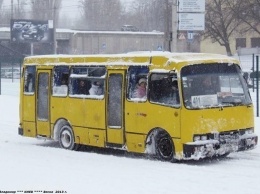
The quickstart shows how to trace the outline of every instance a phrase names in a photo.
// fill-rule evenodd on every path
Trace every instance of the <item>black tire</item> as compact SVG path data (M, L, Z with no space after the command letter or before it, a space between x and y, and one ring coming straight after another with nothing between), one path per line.
M163 131L159 131L156 136L155 138L155 142L156 154L157 158L163 161L166 161L175 162L175 157L174 159L175 153L173 142L171 138L167 133Z
M76 150L78 149L78 145L76 144L74 138L75 140L74 135L72 129L68 124L63 125L60 129L59 138L59 143L62 148L70 150Z

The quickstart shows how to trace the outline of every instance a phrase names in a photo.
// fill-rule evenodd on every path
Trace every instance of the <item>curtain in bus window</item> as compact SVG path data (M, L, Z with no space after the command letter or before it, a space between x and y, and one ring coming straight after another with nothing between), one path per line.
M109 90L108 109L108 125L111 127L115 127L122 126L122 75L120 74L111 74L109 78Z
M48 98L49 100L48 88L49 78L48 73L41 73L39 74L38 87L38 93L37 110L37 115L39 120L48 120L49 118L48 110L49 102Z

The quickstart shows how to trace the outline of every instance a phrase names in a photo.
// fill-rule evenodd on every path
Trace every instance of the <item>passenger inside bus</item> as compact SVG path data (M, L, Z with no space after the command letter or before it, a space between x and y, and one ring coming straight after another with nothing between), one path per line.
M174 105L179 104L179 98L178 87L177 80L172 81L170 77L165 79L165 78L161 80L161 83L159 87L160 91L159 89L158 102L161 103L165 104Z
M145 98L146 96L146 92L147 80L144 78L140 78L142 79L139 79L138 83L134 92L134 98Z
M88 95L89 94L86 86L85 80L80 80L78 88L78 90L77 94L81 94Z
M69 75L67 74L62 74L62 76L60 77L62 77L61 81L61 85L66 85L67 87L68 83L68 79Z
M192 85L192 91L191 95L197 96L202 95L207 95L216 94L215 88L213 88L217 86L214 86L213 81L211 76L207 75L205 77L205 74L202 78L202 76L193 80Z
M201 90L201 94L207 95L214 94L216 93L213 87L212 80L211 76L207 76L203 78L202 82L202 86L199 88L203 89Z
M103 94L103 90L102 85L100 81L94 81L92 84L91 89L90 87L89 94L92 95L102 95Z

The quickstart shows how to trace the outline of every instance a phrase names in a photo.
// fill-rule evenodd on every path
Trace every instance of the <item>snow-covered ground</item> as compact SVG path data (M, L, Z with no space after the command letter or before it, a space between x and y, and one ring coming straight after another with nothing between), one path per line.
M0 95L0 187L0 193L10 192L23 193L27 191L32 191L32 193L43 193L46 191L55 193L57 191L72 194L156 194L206 194L256 194L260 193L260 150L259 146L253 150L231 154L224 159L175 163L162 162L148 159L142 156L135 156L120 151L102 150L103 149L94 150L70 151L62 149L55 142L23 137L18 135L19 115L19 82L2 79L2 95ZM255 124L256 133L260 136L260 118L255 117ZM253 99L255 100L256 94L252 92Z

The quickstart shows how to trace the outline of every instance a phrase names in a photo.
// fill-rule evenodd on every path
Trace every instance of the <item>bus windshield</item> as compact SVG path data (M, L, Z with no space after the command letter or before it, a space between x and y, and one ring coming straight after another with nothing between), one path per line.
M240 69L238 65L232 64L222 63L220 64L214 64L192 65L184 67L181 71L181 75L182 83L184 104L186 108L191 109L218 107L228 106L247 105L252 103L245 81L243 77Z

